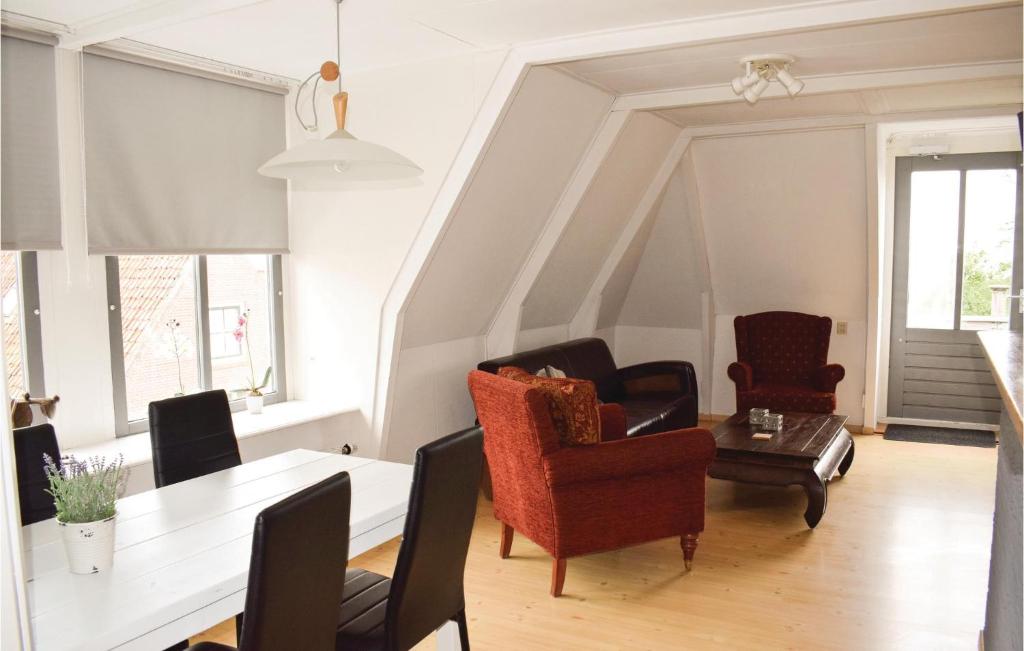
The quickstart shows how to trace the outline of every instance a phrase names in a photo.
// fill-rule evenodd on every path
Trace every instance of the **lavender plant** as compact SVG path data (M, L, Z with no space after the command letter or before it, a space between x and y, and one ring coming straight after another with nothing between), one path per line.
M129 471L124 465L123 454L108 464L104 457L90 457L81 462L73 456L62 457L59 467L49 455L44 455L45 470L51 488L47 492L53 496L58 520L65 523L85 523L103 520L116 515L116 500L124 491Z

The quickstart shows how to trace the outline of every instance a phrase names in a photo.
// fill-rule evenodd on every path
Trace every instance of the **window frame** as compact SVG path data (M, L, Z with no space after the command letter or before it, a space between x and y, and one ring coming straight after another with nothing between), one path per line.
M120 285L118 256L105 256L106 272L108 320L113 388L113 401L116 437L120 437L147 432L149 428L148 418L129 420L127 409L127 391L120 303ZM276 390L264 394L265 405L287 401L283 311L283 263L281 254L269 254L270 266L271 340L272 367ZM199 362L199 382L201 391L212 390L213 362L210 340L207 254L191 255L195 265L196 321L199 337L196 343ZM232 413L246 409L245 396L232 399L229 391L229 405Z
M41 316L37 253L33 251L18 251L17 276L21 333L22 371L26 381L25 390L31 395L38 397L45 397L45 377L42 350ZM16 399L20 397L11 395L9 399Z

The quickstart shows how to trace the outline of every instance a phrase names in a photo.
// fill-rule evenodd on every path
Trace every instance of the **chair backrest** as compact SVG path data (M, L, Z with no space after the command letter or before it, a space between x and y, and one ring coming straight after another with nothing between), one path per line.
M554 533L549 525L553 520L553 509L549 490L540 458L560 449L559 438L551 419L549 404L539 390L525 384L480 371L472 371L469 375L469 387L484 434L484 446L493 487L493 504L496 517L539 544L552 541Z
M60 452L54 428L50 423L13 429L14 447L18 483L20 511L22 526L54 517L56 513L53 496L46 492L49 488L49 482L45 473L43 455L47 453L60 467Z
M158 488L242 464L226 392L221 389L158 401L149 403L149 421L155 483Z
M255 521L247 592L239 647L240 651L276 651L290 649L329 651L334 649L348 555L351 488L348 473L342 472L284 499L260 512Z
M388 649L409 649L465 608L463 578L472 529L474 524L483 459L483 432L475 427L445 437L417 449L408 513L388 599L387 625Z
M832 320L828 317L781 311L775 311L736 317L734 321L738 361L749 363L753 370L755 383L775 383L801 385L811 384L813 371L827 363Z
M609 403L620 397L623 390L614 359L605 341L599 338L583 338L528 351L524 351L508 356L485 361L478 364L478 370L495 374L502 366L517 366L533 374L548 364L565 372L568 377L589 380L596 384L599 399Z

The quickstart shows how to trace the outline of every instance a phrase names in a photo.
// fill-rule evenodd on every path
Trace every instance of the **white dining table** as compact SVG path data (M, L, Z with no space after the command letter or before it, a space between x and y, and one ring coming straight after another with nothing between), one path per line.
M235 616L244 606L254 520L262 509L301 489L344 470L351 476L350 559L403 533L413 468L409 465L300 449L296 449L184 482L119 499L113 568L91 575L71 575L55 520L48 520L23 527L24 559L34 648L41 651L129 649L160 650Z

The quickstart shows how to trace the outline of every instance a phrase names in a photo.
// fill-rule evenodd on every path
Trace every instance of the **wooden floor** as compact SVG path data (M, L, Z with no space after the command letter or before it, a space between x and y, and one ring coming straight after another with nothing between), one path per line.
M467 566L466 583L470 638L475 649L735 649L974 650L983 621L992 521L996 450L886 441L880 436L858 436L856 458L848 475L831 482L827 512L816 530L807 529L802 517L805 501L800 489L759 488L710 479L706 528L691 573L685 573L678 540L667 540L569 561L564 597L548 597L550 560L536 545L517 535L509 560L498 557L499 528L487 501L481 499ZM390 575L399 543L393 541L356 558L351 565ZM233 642L233 622L225 622L200 638ZM416 649L433 649L434 641L428 639Z

